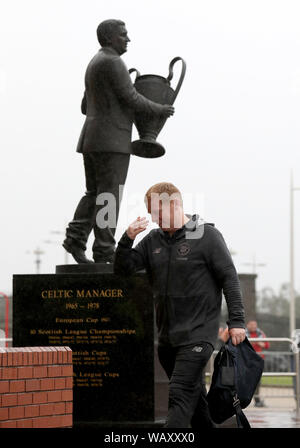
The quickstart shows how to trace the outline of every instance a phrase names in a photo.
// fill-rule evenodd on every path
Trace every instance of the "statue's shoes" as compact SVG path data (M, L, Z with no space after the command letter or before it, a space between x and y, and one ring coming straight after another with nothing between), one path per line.
M106 257L101 257L103 258L98 257L94 257L95 263L100 263L113 264L114 261L114 257L112 256L108 256Z
M93 261L88 259L85 254L85 251L79 247L75 245L69 244L66 240L62 245L65 249L65 250L71 254L77 263L81 264L85 263L85 264L89 263L93 263Z

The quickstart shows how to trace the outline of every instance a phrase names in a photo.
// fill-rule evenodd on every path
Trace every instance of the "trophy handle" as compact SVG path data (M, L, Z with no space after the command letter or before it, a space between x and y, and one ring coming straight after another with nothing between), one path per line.
M136 72L136 76L135 81L137 77L140 76L140 72L136 69L135 68L131 68L130 70L129 68L129 74L134 73L132 72Z
M182 63L182 69L179 81L178 82L177 87L176 87L173 99L172 104L174 103L176 98L178 94L185 76L186 68L186 64L184 60L180 57L176 57L170 62L169 69L169 75L167 78L168 81L171 81L173 77L173 67L174 65L177 61L181 61Z

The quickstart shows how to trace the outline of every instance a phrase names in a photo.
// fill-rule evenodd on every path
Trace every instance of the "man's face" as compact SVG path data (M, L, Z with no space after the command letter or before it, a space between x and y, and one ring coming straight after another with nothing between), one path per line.
M119 26L114 34L111 38L111 47L115 49L119 55L121 55L127 51L127 46L130 41L127 31L125 27L126 26Z
M247 329L251 332L255 332L257 329L257 322L255 321L249 321L247 325Z
M168 205L164 204L161 200L158 205L156 207L152 207L151 211L151 215L152 221L159 225L159 227L163 229L164 230L169 230L172 225L171 218L172 220L172 208Z
M168 201L170 200L152 200L150 204L147 205L148 213L150 213L152 221L156 223L162 230L167 231L173 230L181 227L182 225L181 218L180 214L175 212L176 205L174 200Z

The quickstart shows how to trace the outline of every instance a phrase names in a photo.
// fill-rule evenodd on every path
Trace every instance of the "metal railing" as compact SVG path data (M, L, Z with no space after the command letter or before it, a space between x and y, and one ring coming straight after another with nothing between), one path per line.
M9 298L5 293L1 292L0 293L0 297L2 297L5 301L5 336L6 340L8 340L9 330ZM6 345L7 347L7 343L6 341Z
M5 342L5 346L8 347L8 342L12 342L12 338L0 338L0 342L1 343L1 342ZM1 347L3 348L1 345L1 344L0 345L0 349Z
M300 381L299 350L297 342L295 339L287 338L277 338L267 337L265 338L248 338L249 342L286 342L290 344L291 350L290 354L294 357L294 367L295 367L293 371L284 371L286 372L278 371L264 371L262 375L264 377L291 377L295 379L295 390L293 396L296 402L296 408L297 412L300 412ZM206 372L206 376L211 377L212 376L214 359L219 350L213 351L213 355L210 359L208 364L209 372ZM268 352L264 352L265 355Z

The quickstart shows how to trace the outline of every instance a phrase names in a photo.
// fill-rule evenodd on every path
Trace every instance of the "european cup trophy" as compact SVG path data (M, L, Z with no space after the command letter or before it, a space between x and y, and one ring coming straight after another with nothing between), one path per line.
M136 71L136 77L134 85L138 92L147 98L157 103L173 105L178 94L185 76L186 68L186 62L180 57L176 57L169 63L169 74L167 78L157 75L141 75L137 69L133 68L129 70L130 74ZM163 146L155 140L162 129L167 119L166 117L150 116L144 113L137 113L134 118L134 123L139 134L140 139L132 142L132 154L142 157L149 158L154 158L159 157L165 154L165 150ZM181 74L175 90L169 85L173 77L173 66L177 61L181 61L182 67Z

